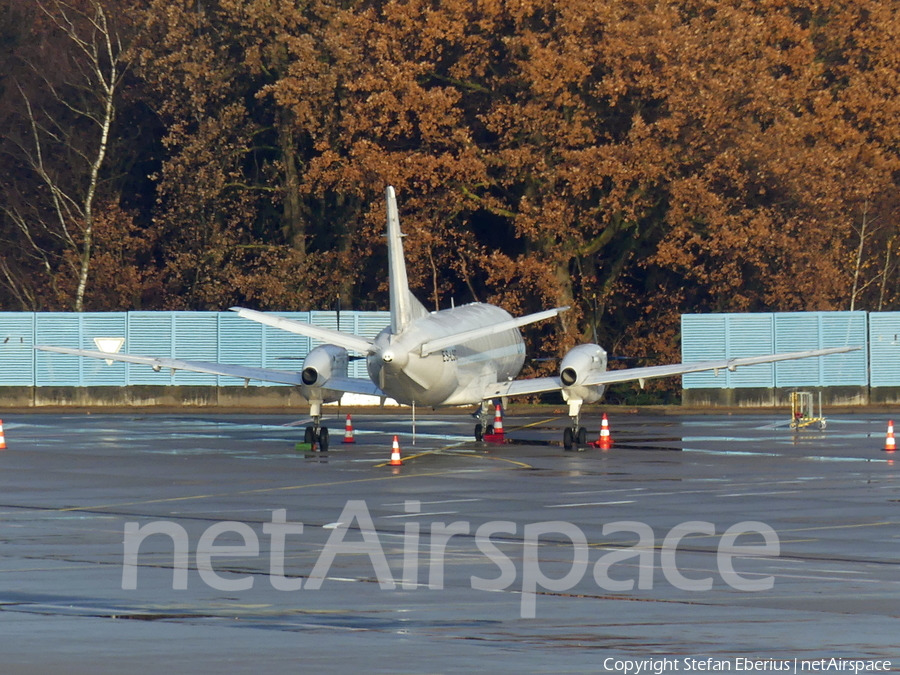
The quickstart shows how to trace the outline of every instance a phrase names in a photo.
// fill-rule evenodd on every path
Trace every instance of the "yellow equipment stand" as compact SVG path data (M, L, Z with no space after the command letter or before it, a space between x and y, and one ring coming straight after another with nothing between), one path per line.
M822 413L821 391L819 392L818 403L818 414L815 413L813 405L813 396L812 392L806 392L796 391L791 393L791 417L790 428L795 431L812 425L817 423L821 430L826 429L826 421Z

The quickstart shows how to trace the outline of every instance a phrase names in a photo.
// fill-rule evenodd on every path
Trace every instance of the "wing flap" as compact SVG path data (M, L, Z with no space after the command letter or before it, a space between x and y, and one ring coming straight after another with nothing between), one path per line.
M388 396L370 380L366 379L333 377L326 381L323 387L332 390L350 393L383 397Z
M536 378L501 382L491 386L486 391L483 397L485 399L490 399L502 397L540 393L559 390L562 386L559 377L544 377L542 378Z

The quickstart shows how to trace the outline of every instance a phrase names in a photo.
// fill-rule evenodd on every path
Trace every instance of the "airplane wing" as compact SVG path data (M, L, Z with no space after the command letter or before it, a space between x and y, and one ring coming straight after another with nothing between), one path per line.
M332 377L326 381L323 387L327 389L351 393L384 397L388 396L369 379L348 378Z
M248 309L237 307L231 307L230 311L234 311L241 317L286 331L307 336L325 343L333 344L351 350L365 354L370 352L374 344L373 340L352 334L316 326L302 322Z
M426 356L432 353L478 338L499 333L553 317L570 308L566 306L548 310L498 323L493 325L457 333L424 343L421 347L421 356Z
M637 368L604 372L587 378L584 383L588 386L648 379L697 372L726 369L733 371L738 367L835 354L845 353L861 349L861 347L841 347L788 353L753 357L745 357L714 361L709 361Z
M187 361L169 358L161 358L40 345L33 347L37 350L136 364L147 365L157 371L164 369L180 370L232 377L247 380L255 380L299 386L303 384L300 372L294 372L200 361ZM385 396L378 387L368 379L344 378L332 377L323 384L321 388L327 390L379 396Z
M147 365L157 371L164 369L183 370L194 372L273 382L284 384L301 385L302 381L300 373L199 361L187 361L176 359L151 357L58 347L39 345L34 348L38 350L137 364Z
M861 346L833 348L751 357L744 357L713 361L707 361L635 368L600 372L589 376L579 385L586 386L595 386L630 381L643 381L649 379L711 370L715 371L726 369L733 371L738 367L835 354L845 353L861 349ZM497 383L485 392L484 399L538 393L559 390L563 387L559 377L538 378Z
M484 399L491 399L509 396L532 394L560 390L562 385L559 377L545 377L541 378L525 379L498 383L489 388L484 395Z

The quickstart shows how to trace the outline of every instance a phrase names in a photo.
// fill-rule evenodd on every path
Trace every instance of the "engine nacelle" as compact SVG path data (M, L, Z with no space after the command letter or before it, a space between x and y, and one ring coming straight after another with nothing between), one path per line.
M607 369L607 352L598 345L590 343L576 346L567 353L560 364L560 371L559 375L562 386L562 394L565 401L576 400L587 402L596 402L601 398L605 389L605 385L594 385L590 386L583 384L590 376L604 373Z
M348 353L345 348L334 345L326 344L317 347L310 351L304 360L301 375L302 383L301 392L309 401L326 399L326 403L340 398L340 392L330 392L326 395L327 389L322 391L321 387L332 377L339 377L346 378L348 374Z

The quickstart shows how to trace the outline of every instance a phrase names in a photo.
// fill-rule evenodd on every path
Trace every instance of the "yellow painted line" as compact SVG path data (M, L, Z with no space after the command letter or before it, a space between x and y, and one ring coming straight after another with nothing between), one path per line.
M430 455L439 454L443 456L451 456L461 458L468 458L487 459L507 462L515 465L519 467L531 469L533 466L525 463L505 458L486 455L479 455L472 453L461 453L443 452L463 444L458 443L427 451L412 455L403 456L401 461L405 461ZM386 462L379 464L373 466L379 468L390 466L390 462Z
M109 508L195 500L272 492L296 490L379 481L453 474L459 472L457 469L415 474L403 474L319 483L256 489L236 492L216 493L170 498L119 503L62 508L53 510L55 512L86 511Z
M832 530L865 527L872 527L892 525L896 525L896 522L880 521L879 522L855 524L849 525L837 525L814 527L779 530L775 532L802 532L822 530Z
M515 427L512 429L513 431L527 428L544 424L562 419L562 416L559 416L551 418L528 424Z
M804 532L841 529L895 525L895 522L883 521L878 522L843 525L824 526L789 529L772 529L779 535L787 533ZM720 537L721 534L708 535L698 533L686 535L683 540L710 538ZM795 541L818 541L818 539L801 539Z
M85 565L57 566L55 567L36 567L12 569L0 569L0 573L5 573L14 572L18 573L27 572L55 572L82 569L95 569L99 566L103 565L105 563L95 563L97 564Z
M486 455L457 455L463 457L475 457L481 459L506 462L513 464L520 467L530 469L535 467L526 463L513 460L506 458L499 457Z
M412 460L417 458L436 453L443 449L442 447L441 449L426 451L419 453L411 455L406 455L402 456L402 461ZM386 466L390 466L390 461L377 464L372 466L375 468L381 468Z

